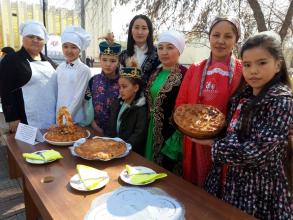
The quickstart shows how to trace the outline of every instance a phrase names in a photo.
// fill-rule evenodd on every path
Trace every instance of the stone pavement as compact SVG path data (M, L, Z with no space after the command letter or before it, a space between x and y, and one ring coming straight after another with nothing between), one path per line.
M8 175L7 153L5 143L0 135L0 220L25 220L24 206L24 202L21 179L10 179ZM3 116L4 114L0 113L0 130L4 123Z

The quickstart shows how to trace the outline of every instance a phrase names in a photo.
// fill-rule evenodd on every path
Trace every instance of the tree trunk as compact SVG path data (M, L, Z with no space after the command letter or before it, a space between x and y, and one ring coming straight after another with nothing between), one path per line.
M280 35L282 42L283 40L284 39L291 24L293 15L293 1L291 0L286 16L280 31L279 30L279 35Z
M268 30L267 29L265 21L263 11L262 13L261 7L258 1L259 0L247 0L253 12L254 16L255 19L257 24L257 28L259 32L264 31Z

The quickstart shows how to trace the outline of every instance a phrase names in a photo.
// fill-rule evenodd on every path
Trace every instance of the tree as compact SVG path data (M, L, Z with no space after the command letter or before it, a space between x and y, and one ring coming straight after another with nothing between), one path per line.
M134 10L136 11L141 10L153 20L155 30L158 30L162 28L174 28L186 33L186 35L192 38L195 36L199 38L206 37L208 26L215 15L227 14L236 16L241 19L243 27L243 34L244 38L257 31L274 30L280 34L282 40L286 39L286 37L292 36L293 32L292 20L293 14L293 0L136 0ZM124 5L130 3L131 0L115 0L114 4Z

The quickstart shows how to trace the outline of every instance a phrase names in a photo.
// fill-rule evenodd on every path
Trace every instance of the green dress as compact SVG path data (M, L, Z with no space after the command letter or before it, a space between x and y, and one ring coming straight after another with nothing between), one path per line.
M146 151L145 156L147 160L153 161L153 153L154 151L153 146L154 140L153 138L154 122L153 112L155 107L156 99L158 94L161 89L165 84L171 72L171 70L168 70L162 69L153 82L150 88L150 94L152 99L150 116L150 120L148 130L147 140L146 147Z

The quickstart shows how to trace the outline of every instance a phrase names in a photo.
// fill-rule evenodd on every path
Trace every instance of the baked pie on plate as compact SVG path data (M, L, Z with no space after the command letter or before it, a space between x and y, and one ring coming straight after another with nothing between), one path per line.
M62 146L72 145L73 143L81 138L87 138L90 136L90 132L85 128L74 124L73 123L69 110L65 107L64 106L59 109L57 117L57 125L53 125L49 127L47 132L45 133L43 137L45 141L53 145ZM64 124L63 122L65 116L66 123Z
M126 156L132 148L130 144L124 142L122 139L118 138L95 137L94 137L93 139L81 139L75 143L73 147L71 147L72 153L73 155L78 156L84 159L91 160L97 160L108 161L115 158L120 158Z
M223 113L215 107L207 105L199 104L184 104L176 108L173 118L179 129L184 134L194 138L203 139L207 139L215 137L223 128L225 124L225 117Z

